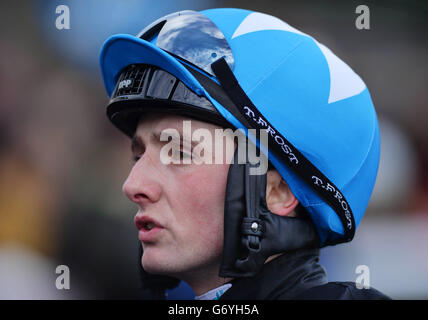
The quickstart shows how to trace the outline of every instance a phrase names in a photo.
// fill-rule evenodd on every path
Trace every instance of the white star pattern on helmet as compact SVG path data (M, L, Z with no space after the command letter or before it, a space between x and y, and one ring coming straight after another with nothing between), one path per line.
M331 103L342 100L361 93L366 87L362 80L349 66L340 59L329 49L325 46L306 34L292 27L283 21L273 16L256 12L248 15L241 23L235 31L231 39L253 32L268 30L281 30L298 34L312 38L318 46L323 54L328 64L330 75L330 90L328 103Z

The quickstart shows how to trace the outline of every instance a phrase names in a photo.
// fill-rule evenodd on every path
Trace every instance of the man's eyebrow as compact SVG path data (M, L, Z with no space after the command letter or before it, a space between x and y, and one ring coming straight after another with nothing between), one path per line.
M131 149L133 153L139 152L138 151L138 149L144 148L145 144L140 136L136 134L135 133L131 140ZM151 132L150 135L150 141L156 144L162 144L162 145L167 141L162 141L161 138L162 131L157 131L155 132ZM200 143L200 141L196 141L187 139L184 138L183 135L182 131L178 129L172 128L178 132L180 140L180 145L184 141L190 142L192 148L196 146L196 145ZM168 141L172 141L169 138ZM167 136L170 137L169 133Z
M131 149L133 153L135 153L139 151L139 149L143 149L145 148L145 144L143 140L140 135L134 134L134 135L131 140ZM161 132L151 132L150 135L150 141L156 144L158 144L163 143L160 139Z
M178 132L180 143L181 144L184 142L190 143L191 147L193 148L200 143L199 141L195 141L190 138L192 137L184 137L183 133L181 129L171 128L166 128L168 129L172 129ZM160 132L153 132L151 133L151 137L152 141L159 143L165 143L166 141L161 141L161 135L162 131L158 131ZM169 134L167 134L168 138L167 142L168 141L172 141L170 139L171 135Z

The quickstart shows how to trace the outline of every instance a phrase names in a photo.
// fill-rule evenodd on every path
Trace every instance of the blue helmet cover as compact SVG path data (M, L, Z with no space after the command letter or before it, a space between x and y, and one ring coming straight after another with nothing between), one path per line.
M240 85L257 108L272 125L339 188L351 206L357 228L365 212L375 183L380 158L380 140L377 116L368 90L361 78L345 63L319 42L277 18L266 14L246 10L229 8L200 11L206 16L222 31L234 55L233 72ZM171 73L197 94L208 98L223 117L237 128L244 128L242 124L223 106L210 96L203 87L178 59L156 46L156 38L148 41L130 35L120 34L108 38L101 49L100 62L103 79L107 92L111 97L120 71L130 64L142 63L155 65ZM269 159L287 183L295 196L311 216L322 244L338 238L344 234L344 228L335 211L308 186L273 153L269 152Z

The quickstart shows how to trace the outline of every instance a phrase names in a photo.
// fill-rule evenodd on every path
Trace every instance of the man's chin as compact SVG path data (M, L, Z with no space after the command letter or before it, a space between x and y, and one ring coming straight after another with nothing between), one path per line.
M157 275L168 276L176 278L182 278L189 274L189 268L183 266L179 267L177 263L165 261L156 261L143 257L142 260L142 266L145 271L150 274Z
M141 263L144 270L149 273L159 275L171 275L174 271L170 263L165 260L165 255L158 254L154 248L150 248L145 250L141 259Z

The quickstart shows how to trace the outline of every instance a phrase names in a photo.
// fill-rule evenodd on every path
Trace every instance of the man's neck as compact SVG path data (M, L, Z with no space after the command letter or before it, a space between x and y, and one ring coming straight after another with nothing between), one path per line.
M213 279L214 278L199 281L195 281L191 282L189 281L185 281L187 282L194 292L196 296L198 296L223 285L232 280L234 278L222 278L217 276L217 277Z
M192 272L185 276L182 276L181 279L188 283L194 292L196 296L201 295L209 291L219 287L234 279L232 278L223 278L218 276L219 267L215 267L211 272L206 270L204 271ZM265 263L267 263L276 258L282 255L282 253L275 255L271 256L267 259Z
M202 268L196 271L194 270L185 274L178 275L178 278L186 282L192 289L196 296L201 295L211 290L221 286L228 282L232 280L232 278L227 278L219 277L218 273L219 271L219 266L211 268Z
M195 296L195 300L219 300L222 295L230 288L232 287L232 284L231 283L227 283L223 285L222 285L203 294L198 296Z

